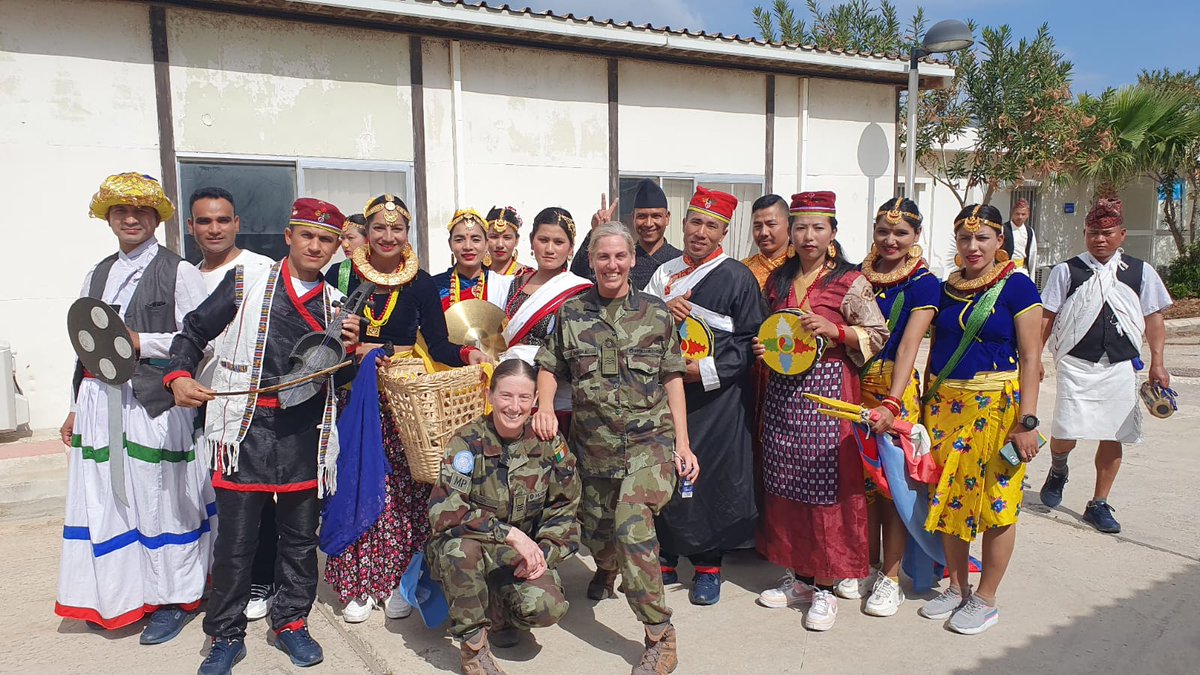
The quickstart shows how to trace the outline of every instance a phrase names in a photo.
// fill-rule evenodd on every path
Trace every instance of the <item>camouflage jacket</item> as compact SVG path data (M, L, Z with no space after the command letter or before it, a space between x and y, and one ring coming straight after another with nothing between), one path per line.
M536 358L537 366L556 374L565 387L568 382L572 388L573 415L570 432L570 447L580 458L583 475L591 477L622 477L637 470L671 461L675 437L663 380L672 373L682 374L686 370L674 321L662 300L640 291L631 291L615 314L615 324L608 321L605 302L594 288L562 305L555 329ZM608 351L616 357L605 374L603 355Z
M431 492L429 506L432 537L469 538L503 544L512 526L522 530L541 546L551 568L578 549L579 529L576 514L582 489L576 475L576 462L560 436L548 442L537 441L528 425L524 437L505 446L489 417L482 417L461 427L451 439L437 481Z

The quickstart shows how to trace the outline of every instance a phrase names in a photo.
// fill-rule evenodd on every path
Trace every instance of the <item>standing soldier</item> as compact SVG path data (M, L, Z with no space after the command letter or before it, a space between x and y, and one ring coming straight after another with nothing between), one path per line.
M488 395L494 412L459 429L451 439L438 480L430 495L431 539L426 549L448 596L452 634L460 639L463 675L492 675L502 672L493 660L488 643L505 649L518 643L521 630L555 625L569 609L556 566L577 551L579 535L576 513L581 495L574 460L561 437L539 442L528 424L534 400L536 372L521 359L510 359L496 368Z
M559 428L552 408L559 378L571 384L573 412L569 446L579 456L584 491L580 511L583 538L598 566L586 593L591 600L612 597L615 579L619 570L628 603L645 626L645 650L633 674L670 673L677 665L676 640L658 566L659 547L653 518L668 503L675 488L676 474L695 482L700 469L688 443L685 402L681 376L685 370L673 319L662 301L631 288L628 274L635 263L634 240L625 225L610 221L594 230L588 254L597 279L596 286L562 305L556 328L537 355L539 410L533 422L539 438L552 439Z

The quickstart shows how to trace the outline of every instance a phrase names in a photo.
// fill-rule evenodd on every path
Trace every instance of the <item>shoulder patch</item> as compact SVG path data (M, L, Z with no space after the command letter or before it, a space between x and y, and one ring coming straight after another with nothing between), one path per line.
M553 456L556 463L562 463L566 459L568 451L565 441L560 441L555 449Z
M475 461L474 455L468 451L464 450L457 453L453 459L453 466L455 470L464 475L472 475Z
M456 474L452 473L447 475L446 479L450 488L461 493L466 494L470 492L471 480L469 476L461 474Z

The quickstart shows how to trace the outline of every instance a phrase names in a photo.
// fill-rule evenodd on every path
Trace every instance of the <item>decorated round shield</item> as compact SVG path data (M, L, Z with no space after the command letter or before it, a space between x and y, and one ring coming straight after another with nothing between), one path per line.
M712 355L715 339L711 329L703 320L695 317L689 316L679 325L678 330L681 341L681 351L686 360L700 360Z
M769 315L760 328L758 339L765 349L763 361L770 369L784 375L802 375L808 372L822 356L825 346L824 339L814 335L801 324L800 319L805 313L799 310L789 309Z
M71 344L84 368L97 379L107 384L120 385L132 378L137 362L134 348L125 324L113 308L97 299L85 297L74 302L68 310L67 325Z

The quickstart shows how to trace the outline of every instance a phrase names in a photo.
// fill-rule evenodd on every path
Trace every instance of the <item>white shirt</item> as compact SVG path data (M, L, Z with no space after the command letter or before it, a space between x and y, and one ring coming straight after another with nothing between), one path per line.
M207 271L200 269L201 262L197 264L197 268L203 280L206 290L206 295L211 295L227 274L232 269L237 265L242 265L247 269L257 267L268 268L275 263L270 258L248 250L243 249L233 259L218 267ZM206 355L197 369L196 379L204 386L210 386L216 366L215 360L211 356L216 338L206 349Z
M1017 267L1018 271L1022 271L1033 277L1036 273L1036 257L1037 253L1036 240L1030 228L1025 225L1019 227L1012 223L1013 243L1013 251L1012 258L1014 262L1022 262L1022 266ZM1025 259L1026 245L1029 245L1029 260ZM1030 237L1034 237L1034 241L1030 242Z
M140 345L139 358L169 359L171 341L182 326L184 317L201 303L206 297L204 281L196 268L187 264L177 265L174 305L176 331L167 333L138 333ZM129 253L119 252L111 268L100 300L108 304L118 306L118 314L124 320L127 308L146 268L159 252L159 243L155 238L151 238ZM87 297L96 265L84 277L79 297ZM72 411L74 411L74 397L72 397Z
M1139 295L1143 316L1148 316L1169 307L1173 302L1166 287L1156 270L1148 263L1144 263L1141 288ZM1066 300L1070 286L1070 269L1064 261L1053 268L1041 292L1043 308L1047 311L1057 314ZM1094 260L1090 253L1084 252L1080 257Z

